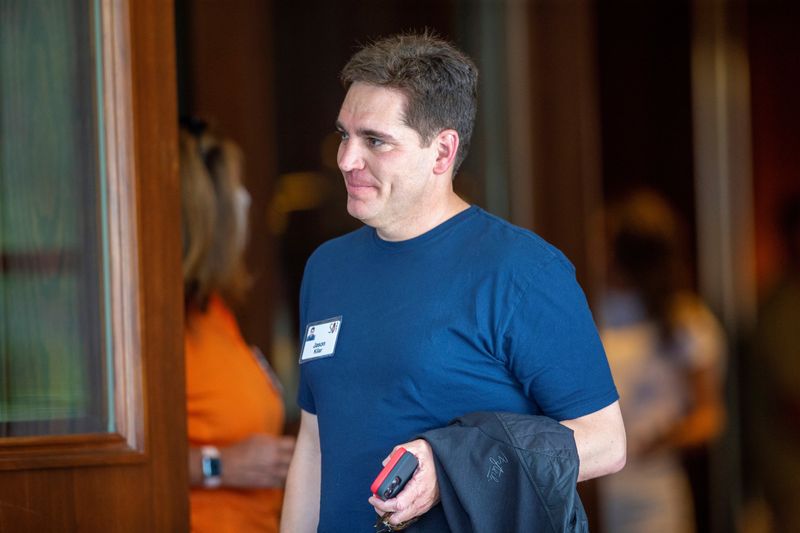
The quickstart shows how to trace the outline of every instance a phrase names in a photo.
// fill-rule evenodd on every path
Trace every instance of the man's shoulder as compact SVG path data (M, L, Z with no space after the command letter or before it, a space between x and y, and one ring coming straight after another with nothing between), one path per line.
M516 225L497 216L481 210L476 223L482 226L476 233L481 236L480 241L486 255L493 258L498 264L512 266L523 269L532 274L541 270L549 265L572 272L574 268L572 264L558 248L533 231Z

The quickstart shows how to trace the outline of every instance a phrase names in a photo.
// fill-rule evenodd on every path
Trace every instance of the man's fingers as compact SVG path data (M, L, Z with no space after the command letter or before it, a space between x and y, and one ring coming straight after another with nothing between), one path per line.
M393 513L389 521L393 525L401 523L416 517L423 513L423 504L420 483L416 480L412 478L400 493L392 500L388 501L392 503Z
M388 521L391 525L396 525L418 517L428 511L433 505L437 499L436 478L429 446L423 440L416 440L393 447L392 452L381 462L385 466L399 447L403 447L416 456L419 462L419 467L403 489L395 498L384 501L372 496L368 502L373 506L377 514L382 515L388 512L393 513Z
M396 509L394 500L389 500L385 501L378 498L374 496L371 496L368 501L374 507L380 512L380 514L387 512L394 512Z
M396 445L389 454L383 459L382 464L385 467L391 457L395 452L398 448L402 447L404 445ZM412 450L407 450L410 451Z
M389 521L391 524L396 525L416 517L423 514L421 509L416 500L405 504L399 502L397 506L397 510L393 513Z

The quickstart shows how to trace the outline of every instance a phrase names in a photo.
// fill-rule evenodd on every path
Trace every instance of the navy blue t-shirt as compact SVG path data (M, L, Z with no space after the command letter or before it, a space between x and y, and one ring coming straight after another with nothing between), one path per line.
M575 278L574 268L561 252L533 233L510 224L473 206L419 237L401 242L384 242L369 226L323 244L307 262L300 298L303 345L313 324L337 331L329 336L325 354L336 344L332 355L301 360L299 406L318 417L322 459L320 531L371 531L377 515L367 501L371 483L392 448L429 429L445 426L451 419L474 411L502 411L543 415L559 420L573 419L604 408L619 398L586 299Z

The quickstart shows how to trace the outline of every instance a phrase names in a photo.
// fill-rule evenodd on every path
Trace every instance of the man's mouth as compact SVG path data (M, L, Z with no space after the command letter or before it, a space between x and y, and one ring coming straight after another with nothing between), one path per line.
M349 192L356 192L363 191L367 189L376 188L376 184L371 180L364 179L350 174L346 174L345 177L345 181L346 187Z

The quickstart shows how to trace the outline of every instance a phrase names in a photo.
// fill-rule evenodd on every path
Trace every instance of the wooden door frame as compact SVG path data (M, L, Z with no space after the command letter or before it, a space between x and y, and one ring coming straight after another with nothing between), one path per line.
M116 433L62 437L31 437L0 440L0 529L11 523L16 531L187 531L189 526L181 258L179 161L177 143L177 102L173 0L97 0L103 12L102 29L105 71L103 78L106 115L109 218L107 226L111 244L110 306L112 318Z

